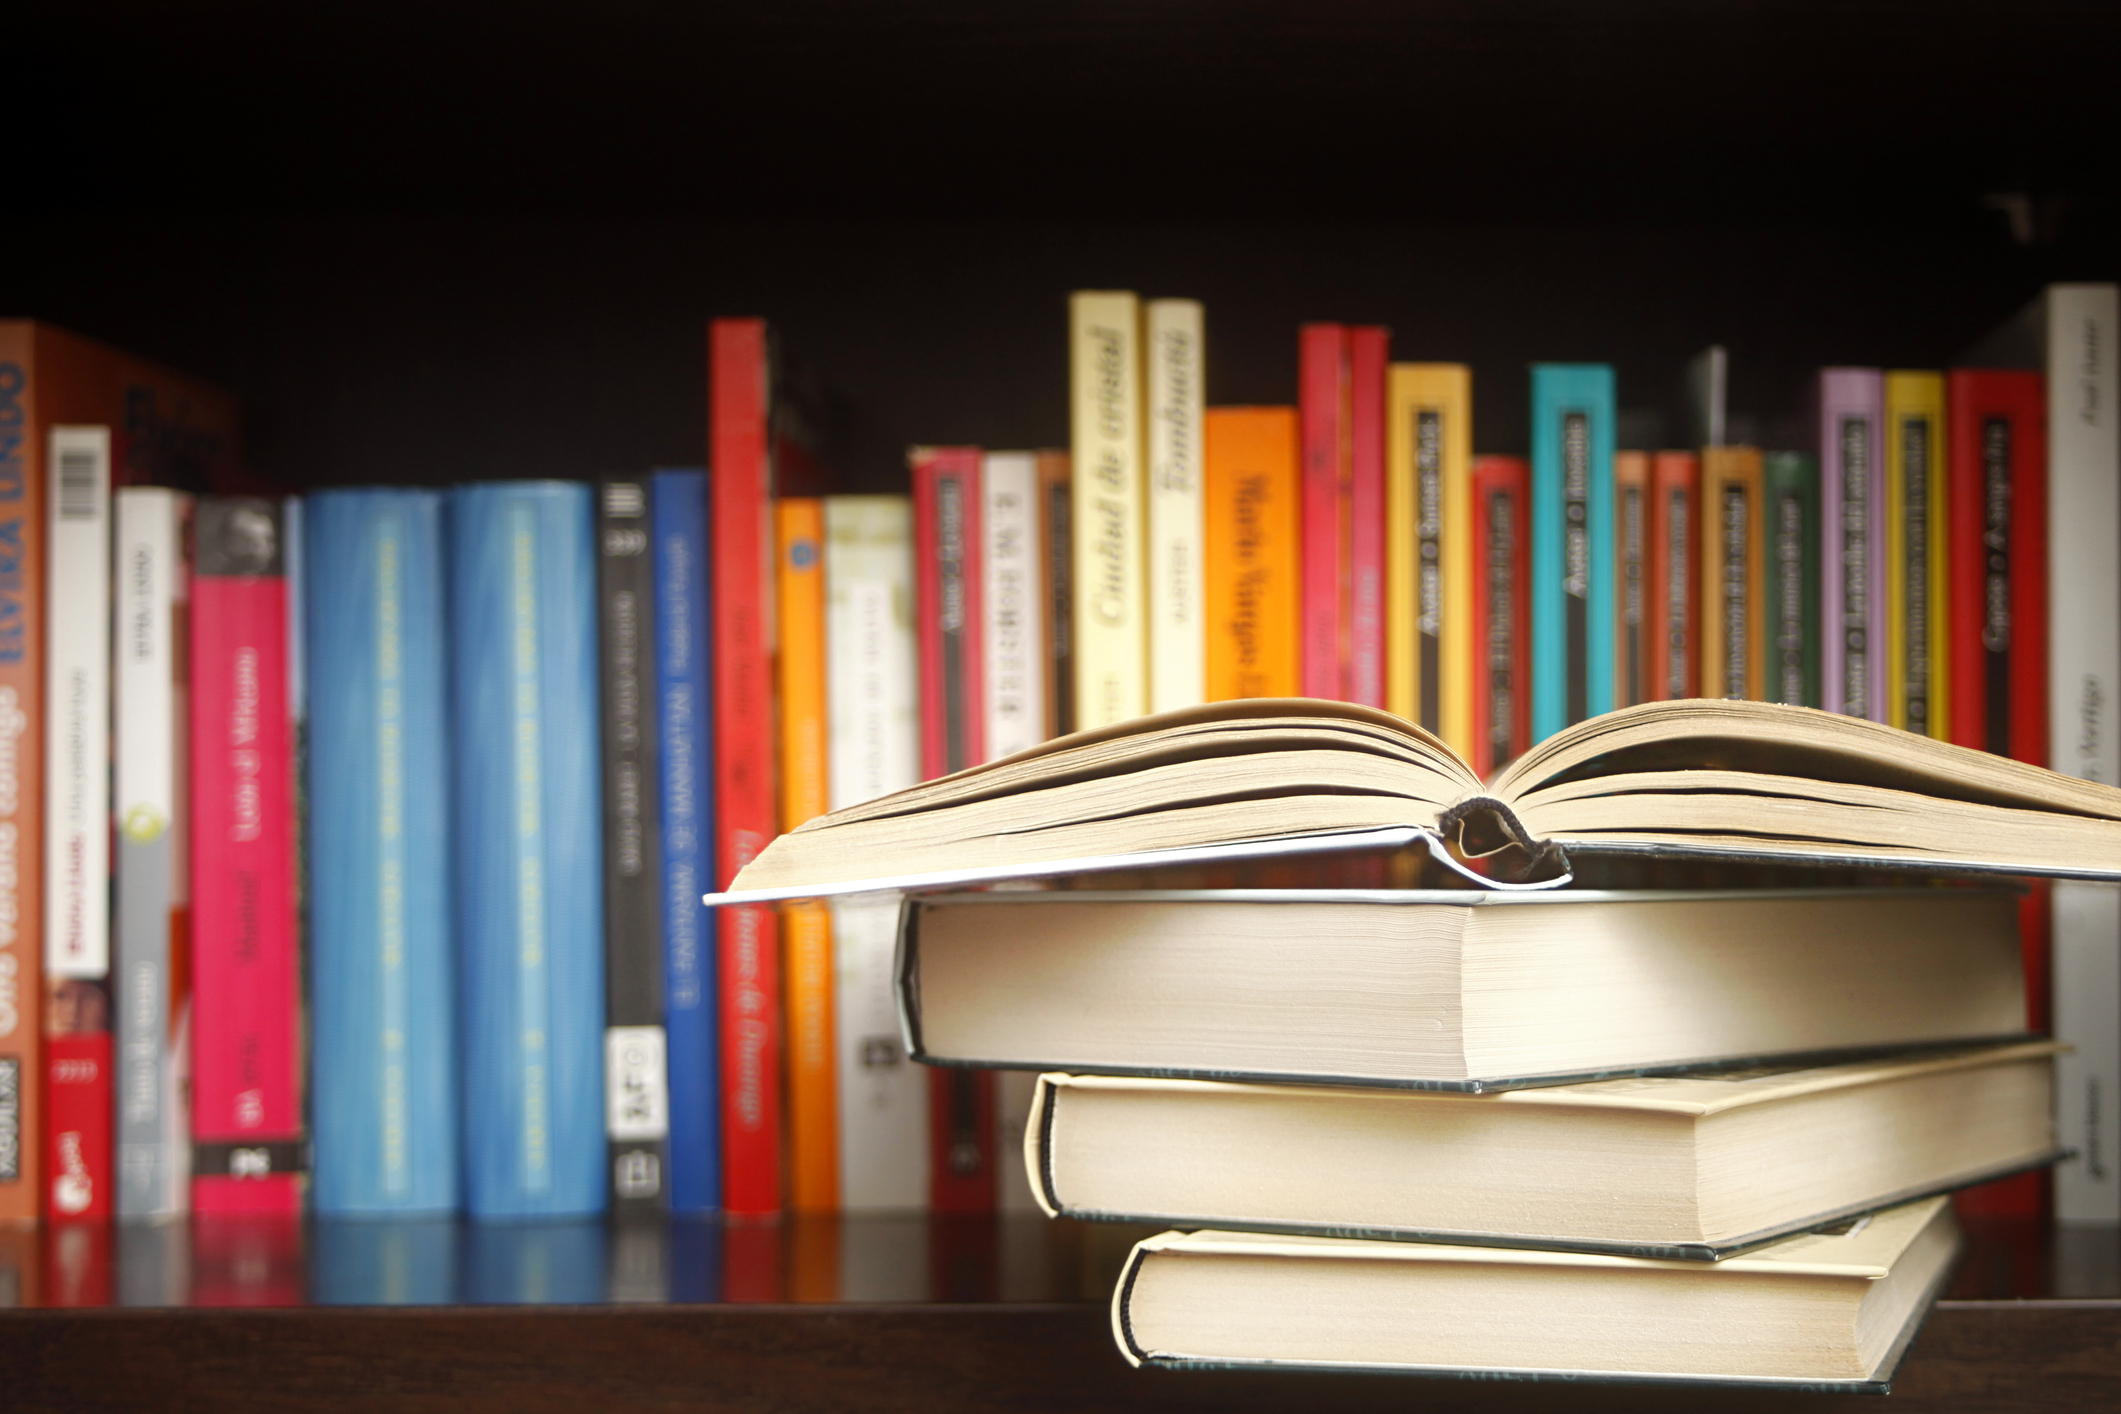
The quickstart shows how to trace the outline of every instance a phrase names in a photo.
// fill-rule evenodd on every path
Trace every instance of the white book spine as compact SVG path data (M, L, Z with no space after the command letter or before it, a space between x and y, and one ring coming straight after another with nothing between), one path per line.
M189 1125L185 1097L188 991L173 944L187 902L186 795L187 714L179 658L190 585L182 551L190 498L163 488L129 487L115 492L113 686L115 730L116 911L113 944L116 1044L117 1215L122 1219L175 1216L188 1209Z
M1150 711L1162 711L1198 705L1205 697L1203 433L1204 401L1204 322L1202 306L1193 300L1159 299L1146 306L1147 515Z
M919 779L919 754L912 511L903 497L849 496L825 499L830 806L836 809L913 785ZM833 945L842 1208L851 1212L925 1208L928 1195L926 1074L907 1057L899 1029L893 974L897 917L896 902L852 901L833 904Z
M982 530L984 535L983 652L986 756L990 761L1035 746L1044 739L1045 657L1039 594L1039 505L1035 457L1027 452L988 453L983 460Z
M45 957L50 979L104 979L109 972L110 608L110 434L105 427L54 427L50 434L50 476L45 760L47 764Z
M2117 748L2116 709L2121 703L2121 423L2117 423L2116 337L2121 334L2115 285L2054 285L2045 295L2049 462L2050 735L2052 764L2059 772L2111 784L2121 783L2121 748ZM2055 1170L2055 1212L2060 1222L2121 1222L2121 1151L2121 893L2110 886L2058 882L2053 901L2052 965L2054 1033L2075 1048L2057 1059L2057 1142L2078 1152Z
M1127 292L1076 292L1070 299L1071 443L1073 459L1071 533L1073 547L1075 722L1078 729L1093 729L1132 719L1148 711L1148 646L1145 604L1144 498L1140 308L1135 296Z

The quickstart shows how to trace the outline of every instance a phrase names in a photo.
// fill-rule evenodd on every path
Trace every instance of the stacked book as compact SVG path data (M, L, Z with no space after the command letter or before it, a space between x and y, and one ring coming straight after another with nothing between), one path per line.
M900 888L899 999L909 1053L933 1066L1040 1070L1023 1159L1048 1214L1173 1225L1133 1250L1112 1298L1115 1341L1136 1365L1354 1368L1539 1377L1745 1381L1830 1388L1882 1387L1949 1273L1960 1242L1948 1193L2055 1160L2054 1043L2029 1033L2015 894L1981 873L2111 877L2121 838L2121 791L1840 716L1780 705L1710 702L1645 706L1564 732L1487 786L1418 727L1363 707L1299 699L1199 708L1089 734L822 817L770 845L717 903ZM1743 858L1766 888L1584 889L1574 877L1641 853L1726 871ZM1264 887L1367 875L1435 884L1455 872L1457 888ZM1836 887L1787 887L1799 862Z

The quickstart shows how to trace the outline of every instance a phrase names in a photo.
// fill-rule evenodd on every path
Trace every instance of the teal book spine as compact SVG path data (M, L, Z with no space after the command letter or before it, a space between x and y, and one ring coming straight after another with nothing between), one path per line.
M1789 705L1822 706L1819 547L1822 537L1819 515L1819 468L1816 456L1797 452L1769 452L1763 462L1763 492L1768 512L1765 593L1769 641L1767 690L1771 699Z
M326 490L308 498L301 597L312 687L307 784L309 988L314 1209L320 1216L448 1213L459 1201L456 1044L448 857L448 798L441 497L425 490Z
M595 560L590 487L574 482L511 482L470 485L451 493L449 534L455 779L455 838L466 1207L474 1218L582 1217L606 1205L602 852Z
M1609 711L1613 704L1613 605L1614 583L1613 482L1615 379L1609 364L1541 364L1533 366L1531 391L1532 611L1533 738L1540 741L1576 722Z

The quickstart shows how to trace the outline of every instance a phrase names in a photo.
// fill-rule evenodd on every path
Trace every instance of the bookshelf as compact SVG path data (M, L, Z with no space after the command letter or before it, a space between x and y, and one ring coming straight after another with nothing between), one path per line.
M1711 340L1733 350L1732 411L1776 441L1821 363L1943 366L2047 281L2121 274L2120 116L2109 83L2121 8L2062 0L2010 4L1513 0L1217 5L1079 0L1020 13L961 0L750 0L714 7L382 3L339 14L238 1L110 4L29 6L6 22L21 112L69 115L14 152L0 255L0 311L46 318L214 380L243 397L251 468L270 487L556 475L699 462L705 421L703 324L711 314L766 313L832 400L828 448L851 491L899 488L908 442L1050 445L1066 441L1064 292L1115 284L1207 303L1211 403L1289 401L1300 319L1349 318L1391 324L1398 356L1472 363L1480 451L1523 451L1527 362L1609 358L1645 442L1676 434L1682 362ZM710 1401L743 1408L1399 1407L1410 1391L1394 1381L1131 1376L1110 1348L1100 1292L1059 1276L1078 1237L1060 1236L1050 1284L1024 1299L603 1303L518 1306L35 1309L0 1316L0 1365L18 1409L277 1403L312 1411L392 1397L404 1407ZM2121 1380L2121 1236L1988 1230L1905 1367L1895 1408L2111 1408ZM1443 1408L1688 1407L1680 1394L1545 1386L1431 1385L1417 1395Z

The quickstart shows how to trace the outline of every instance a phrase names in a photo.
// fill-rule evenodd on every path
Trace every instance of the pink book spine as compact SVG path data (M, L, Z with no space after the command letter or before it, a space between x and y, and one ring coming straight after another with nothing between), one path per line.
M1885 463L1882 373L1872 368L1829 368L1821 370L1818 393L1820 462L1822 701L1827 710L1885 721Z
M198 1214L300 1211L306 1166L301 1108L292 724L288 697L288 602L278 505L268 501L214 498L201 503L195 518L197 557L192 593L191 684L193 999L192 1071L193 1207Z
M1346 653L1342 638L1345 566L1341 542L1344 513L1342 465L1348 450L1348 336L1341 324L1308 324L1300 328L1300 411L1303 461L1301 607L1301 682L1304 695L1329 699L1344 698Z
M1350 425L1349 434L1351 476L1350 513L1351 526L1349 700L1382 709L1385 705L1386 395L1389 330L1366 325L1349 330Z

